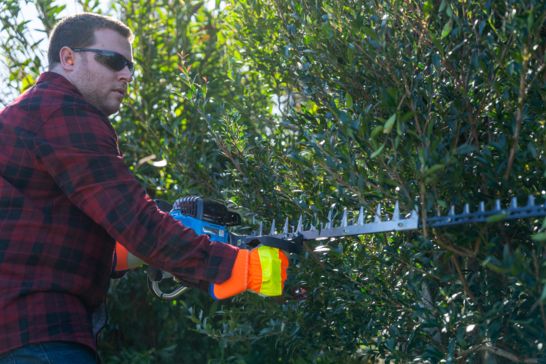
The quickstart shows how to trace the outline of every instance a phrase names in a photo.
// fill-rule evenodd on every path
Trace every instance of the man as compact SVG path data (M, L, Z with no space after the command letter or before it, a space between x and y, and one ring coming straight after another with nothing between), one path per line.
M273 248L250 251L210 241L207 236L198 236L158 209L122 162L115 132L106 117L118 111L133 76L132 33L124 24L111 18L85 13L63 19L52 32L48 51L49 71L42 74L35 85L0 112L0 363L96 363L96 348L93 318L104 300L112 267L115 240L143 261L172 273L187 283L196 286L211 285L213 297L225 298L249 289L271 295L279 295L286 275L287 262L283 253ZM261 271L281 272L268 281Z

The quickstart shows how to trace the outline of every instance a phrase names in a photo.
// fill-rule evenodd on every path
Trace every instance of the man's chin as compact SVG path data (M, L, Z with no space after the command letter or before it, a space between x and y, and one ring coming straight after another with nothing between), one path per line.
M108 116L112 115L118 112L120 108L120 104L116 104L118 105L105 105L105 106L102 111Z

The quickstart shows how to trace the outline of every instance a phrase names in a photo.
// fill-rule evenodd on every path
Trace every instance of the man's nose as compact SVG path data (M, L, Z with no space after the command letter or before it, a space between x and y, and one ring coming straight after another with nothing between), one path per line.
M126 66L121 70L119 71L118 75L118 79L124 81L128 83L132 81L133 77L133 72L130 71L128 66Z

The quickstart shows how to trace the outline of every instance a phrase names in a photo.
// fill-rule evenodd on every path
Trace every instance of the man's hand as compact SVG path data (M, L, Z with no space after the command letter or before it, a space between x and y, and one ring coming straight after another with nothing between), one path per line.
M267 246L260 246L251 250L243 249L239 250L237 257L233 266L231 277L223 283L217 284L211 284L210 289L211 296L216 299L223 299L228 298L243 292L249 290L264 296L278 296L282 295L284 284L287 277L288 259L285 253L280 249Z

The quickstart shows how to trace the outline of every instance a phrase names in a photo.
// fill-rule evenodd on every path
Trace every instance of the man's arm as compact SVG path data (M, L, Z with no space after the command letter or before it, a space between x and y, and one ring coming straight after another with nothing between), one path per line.
M217 283L224 281L231 275L232 268L238 249L230 245L211 242L206 235L197 236L192 230L184 227L169 215L160 211L125 165L118 150L115 132L106 120L89 107L80 103L66 109L56 111L44 122L35 139L35 153L42 162L44 167L71 201L131 252L149 264L159 267L189 281L205 281Z

